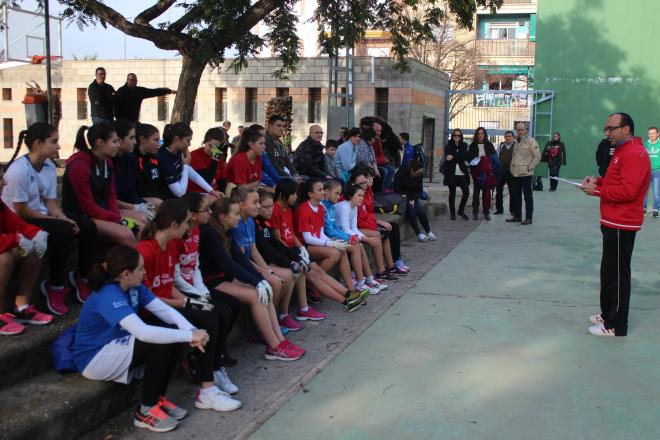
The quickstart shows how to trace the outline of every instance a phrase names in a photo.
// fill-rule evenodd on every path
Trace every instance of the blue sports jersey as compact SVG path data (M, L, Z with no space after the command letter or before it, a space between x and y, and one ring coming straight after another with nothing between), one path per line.
M145 307L156 297L143 284L124 293L116 282L105 286L90 296L82 308L76 330L74 348L75 361L79 371L83 371L88 364L101 349L112 340L123 337L129 334L126 330L122 329L118 322L132 314L137 314L138 310Z
M233 232L233 236L236 244L241 248L248 259L251 259L252 244L255 244L256 236L255 223L253 217L249 217L245 220L241 219Z
M164 183L168 198L173 198L177 197L169 189L168 185L179 182L181 179L184 165L181 153L172 153L164 146L159 149L157 154L158 168L161 181Z

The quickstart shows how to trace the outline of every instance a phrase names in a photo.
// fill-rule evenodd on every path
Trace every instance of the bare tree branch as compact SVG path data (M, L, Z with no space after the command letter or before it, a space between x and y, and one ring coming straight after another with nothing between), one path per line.
M174 32L180 32L184 30L187 25L196 20L202 17L201 7L195 6L188 11L181 17L169 26L167 30Z
M135 23L141 25L148 26L150 22L161 15L174 4L176 0L159 0L157 3L147 9L146 9L136 16Z

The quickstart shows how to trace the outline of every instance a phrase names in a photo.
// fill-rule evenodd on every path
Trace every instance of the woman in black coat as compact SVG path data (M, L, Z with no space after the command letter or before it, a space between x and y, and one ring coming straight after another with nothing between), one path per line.
M549 176L554 177L559 177L559 171L561 166L566 164L566 151L565 144L561 140L561 136L559 132L555 132L553 135L553 139L546 144L543 152L541 161L547 162L549 171ZM556 191L558 181L550 178L550 191Z
M467 164L468 147L463 138L463 132L459 129L453 129L451 138L444 148L444 175L443 184L449 188L449 204L451 220L456 220L455 200L456 196L456 188L460 186L462 193L458 214L465 220L469 220L464 211L469 197L469 172Z
M482 127L478 127L475 131L474 139L468 149L467 161L470 163L476 158L481 158L486 163L488 163L489 157L494 154L496 155L496 151L494 146L488 139L487 131ZM480 165L475 165L472 170L473 182L473 198L472 202L473 216L473 220L478 220L479 204L480 194L482 199L484 219L490 220L490 210L492 194L491 193L492 189L487 185L483 188L478 184L476 168L483 169L483 165L480 160Z

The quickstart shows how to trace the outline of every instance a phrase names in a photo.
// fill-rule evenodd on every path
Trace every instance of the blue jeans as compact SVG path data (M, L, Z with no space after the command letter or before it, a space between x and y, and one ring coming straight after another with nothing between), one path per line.
M651 170L651 179L650 188L645 197L644 202L644 208L646 211L649 192L652 191L653 193L653 211L656 212L660 211L660 170Z
M418 221L421 222L423 228L426 233L430 233L430 226L428 218L426 213L422 207L420 201L417 199L413 201L408 201L405 213L406 218L416 235L419 235L421 232Z
M381 174L381 193L390 188L391 190L395 174L395 168L391 165L379 165L378 168Z

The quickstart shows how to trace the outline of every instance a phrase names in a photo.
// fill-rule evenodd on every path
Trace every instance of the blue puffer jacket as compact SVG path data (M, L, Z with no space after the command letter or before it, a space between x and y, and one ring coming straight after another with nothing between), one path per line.
M330 238L342 240L349 241L350 235L343 231L336 223L336 219L335 208L334 204L325 199L320 202L323 203L325 209L324 212L324 234Z

